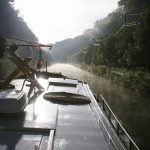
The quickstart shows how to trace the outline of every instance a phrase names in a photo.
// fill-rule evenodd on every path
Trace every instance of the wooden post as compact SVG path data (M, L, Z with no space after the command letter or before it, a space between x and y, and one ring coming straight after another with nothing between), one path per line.
M12 57L9 57L12 61L17 67L19 70L23 72L32 83L34 83L35 87L36 87L40 90L43 90L44 89L38 82L35 78L34 74L30 69L28 65L18 56L16 55L18 54L15 54L16 49L17 49L16 45L13 45L8 48L7 49L7 50Z

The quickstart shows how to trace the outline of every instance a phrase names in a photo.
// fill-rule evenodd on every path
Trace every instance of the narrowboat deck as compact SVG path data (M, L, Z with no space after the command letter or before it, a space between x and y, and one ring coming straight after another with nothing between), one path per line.
M105 150L116 149L120 150L125 149L123 145L120 141L113 129L110 125L102 111L98 105L87 83L73 79L63 78L49 78L48 80L40 78L37 80L44 89L44 92L38 93L32 93L30 98L27 99L27 104L24 109L22 113L9 114L11 113L4 114L0 114L0 150L65 150ZM89 98L91 102L88 104L76 104L53 102L50 100L43 99L43 95L49 92L61 92L79 94L85 96ZM16 79L11 82L11 84L15 85L15 92L21 92L22 87L24 80L22 79ZM23 91L26 96L29 89L25 82L25 86L23 87Z

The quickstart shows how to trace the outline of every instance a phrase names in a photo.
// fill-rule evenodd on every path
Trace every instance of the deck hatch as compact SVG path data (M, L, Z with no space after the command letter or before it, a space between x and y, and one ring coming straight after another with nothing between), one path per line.
M76 80L67 79L63 78L58 78L60 79L56 78L58 79L54 78L50 78L52 79L49 79L49 85L60 86L74 87L77 87L78 83L78 81Z

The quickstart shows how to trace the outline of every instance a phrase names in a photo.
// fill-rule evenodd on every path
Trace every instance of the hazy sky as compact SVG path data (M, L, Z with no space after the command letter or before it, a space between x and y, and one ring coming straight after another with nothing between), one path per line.
M56 41L60 41L65 39L74 37L83 33L85 30L93 27L95 22L101 18L104 18L109 13L116 9L118 0L15 0L15 8L20 10L20 14L24 19L27 23L28 25L35 34L39 39L40 42L47 43L55 43Z

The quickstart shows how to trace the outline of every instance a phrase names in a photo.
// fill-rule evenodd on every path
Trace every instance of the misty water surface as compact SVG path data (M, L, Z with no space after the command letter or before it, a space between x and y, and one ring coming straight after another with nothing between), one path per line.
M114 112L123 125L128 131L131 136L136 142L140 148L144 150L148 150L150 146L149 141L150 137L150 133L149 129L150 125L150 103L148 99L149 98L138 97L134 95L135 94L130 91L126 90L121 87L118 86L111 83L111 81L105 79L97 76L86 71L80 69L74 66L67 64L57 64L50 66L47 71L56 72L61 72L62 74L72 78L76 78L80 80L82 80L88 83L93 93L97 94L101 92L106 100L107 101Z

